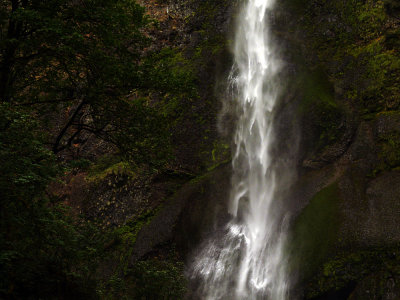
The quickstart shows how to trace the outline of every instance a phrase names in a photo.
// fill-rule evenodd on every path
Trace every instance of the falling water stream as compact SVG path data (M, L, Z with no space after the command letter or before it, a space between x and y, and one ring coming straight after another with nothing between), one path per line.
M232 217L221 234L217 234L203 245L193 264L193 274L200 282L198 294L201 299L259 299L278 300L287 298L287 281L285 257L283 253L286 235L284 214L276 203L276 197L279 192L279 178L284 171L276 166L276 153L272 149L276 139L274 133L274 118L276 111L279 90L277 80L280 64L270 37L269 26L270 22L269 17L273 8L274 0L247 0L241 11L235 37L234 54L235 62L229 77L230 100L235 102L237 118L234 135L232 187L228 212Z

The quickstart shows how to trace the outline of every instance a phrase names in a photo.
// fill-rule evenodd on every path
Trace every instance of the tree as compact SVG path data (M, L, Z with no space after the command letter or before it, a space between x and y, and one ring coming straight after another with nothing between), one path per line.
M70 298L82 298L89 299L95 296L95 284L92 279L93 269L101 251L101 237L95 229L84 222L80 222L69 214L66 208L61 206L47 197L45 191L47 186L61 171L55 160L54 154L43 145L43 134L30 114L14 108L9 104L0 104L0 279L0 298L7 299Z
M149 41L140 30L150 21L145 17L143 8L131 0L0 0L0 240L0 298L44 298L89 299L96 296L96 283L93 278L96 261L100 259L104 237L99 230L73 215L55 199L50 199L46 192L47 185L61 174L62 169L55 155L73 145L81 145L93 135L117 146L129 159L147 162L164 155L168 142L167 127L159 110L137 91L147 86L144 73L141 69L142 51Z
M135 91L147 85L145 75L141 70L141 54L150 41L141 31L149 22L142 7L132 0L16 0L1 2L3 19L0 47L0 99L15 106L31 107L53 138L49 141L54 154L74 145L78 147L94 136L114 144L123 151L129 150L129 155L135 159L150 161L161 154L160 149L167 149L166 144L168 134L162 124L163 120L155 107L149 104L147 99L132 96Z

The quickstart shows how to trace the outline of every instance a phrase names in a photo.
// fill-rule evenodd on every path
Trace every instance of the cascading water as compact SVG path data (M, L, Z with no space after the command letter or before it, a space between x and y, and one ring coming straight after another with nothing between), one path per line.
M287 291L286 266L283 251L286 235L284 215L276 201L279 190L278 179L285 171L277 167L272 149L274 144L274 117L278 97L277 78L280 63L275 54L268 28L270 13L273 7L273 0L248 0L243 8L236 33L234 53L235 63L229 76L231 96L237 111L237 120L234 138L232 190L229 211L233 217L224 230L205 243L192 266L192 277L201 282L196 294L203 299L287 299Z

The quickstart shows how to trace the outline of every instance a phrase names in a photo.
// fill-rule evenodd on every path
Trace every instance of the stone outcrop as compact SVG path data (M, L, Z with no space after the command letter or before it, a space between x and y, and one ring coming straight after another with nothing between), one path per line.
M293 165L297 178L285 196L290 200L288 206L292 215L292 231L293 275L296 294L307 299L400 299L400 225L400 124L399 71L400 59L394 50L399 38L398 6L392 1L314 1L286 0L279 2L274 17L274 36L280 44L287 63L284 73L290 83L286 86L278 134L282 141L277 148L289 150L286 159ZM104 186L93 193L107 203L117 196L119 200L109 206L116 210L115 205L121 202L130 203L130 209L134 210L134 201L149 202L148 206L138 206L152 209L163 204L151 221L142 227L132 248L131 263L144 258L153 251L173 243L183 257L189 258L191 253L213 228L226 219L225 208L230 186L230 164L221 162L229 158L217 129L217 121L225 86L220 79L227 75L231 61L228 39L239 2L222 0L210 1L170 1L143 1L160 23L159 27L148 33L157 41L153 47L160 49L166 46L179 49L187 60L192 61L197 72L199 98L193 103L174 134L176 145L177 169L187 171L192 176L171 179L172 193L163 179L161 183L152 178L144 184L134 183L121 185L129 190L116 194L111 191L118 182L114 182L108 187ZM115 224L123 223L125 219L112 212L107 212L116 217ZM288 121L298 127L293 131L287 130ZM298 143L288 144L297 133L299 137ZM211 171L206 171L208 166L219 165ZM155 189L161 191L152 198ZM222 141L229 144L229 137Z

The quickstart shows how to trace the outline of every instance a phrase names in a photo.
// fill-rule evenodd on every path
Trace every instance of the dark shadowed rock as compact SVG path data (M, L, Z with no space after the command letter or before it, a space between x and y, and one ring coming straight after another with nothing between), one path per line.
M400 299L400 278L391 274L386 274L380 272L380 273L372 275L362 280L356 287L347 300L396 300Z
M139 233L133 248L131 261L134 262L144 256L155 248L167 243L171 243L175 242L177 247L183 254L187 254L213 228L218 215L220 217L226 211L225 207L227 203L228 193L230 185L230 171L231 167L230 163L225 163L205 175L195 179L186 184L173 196L166 202L164 206L148 225L144 226Z

